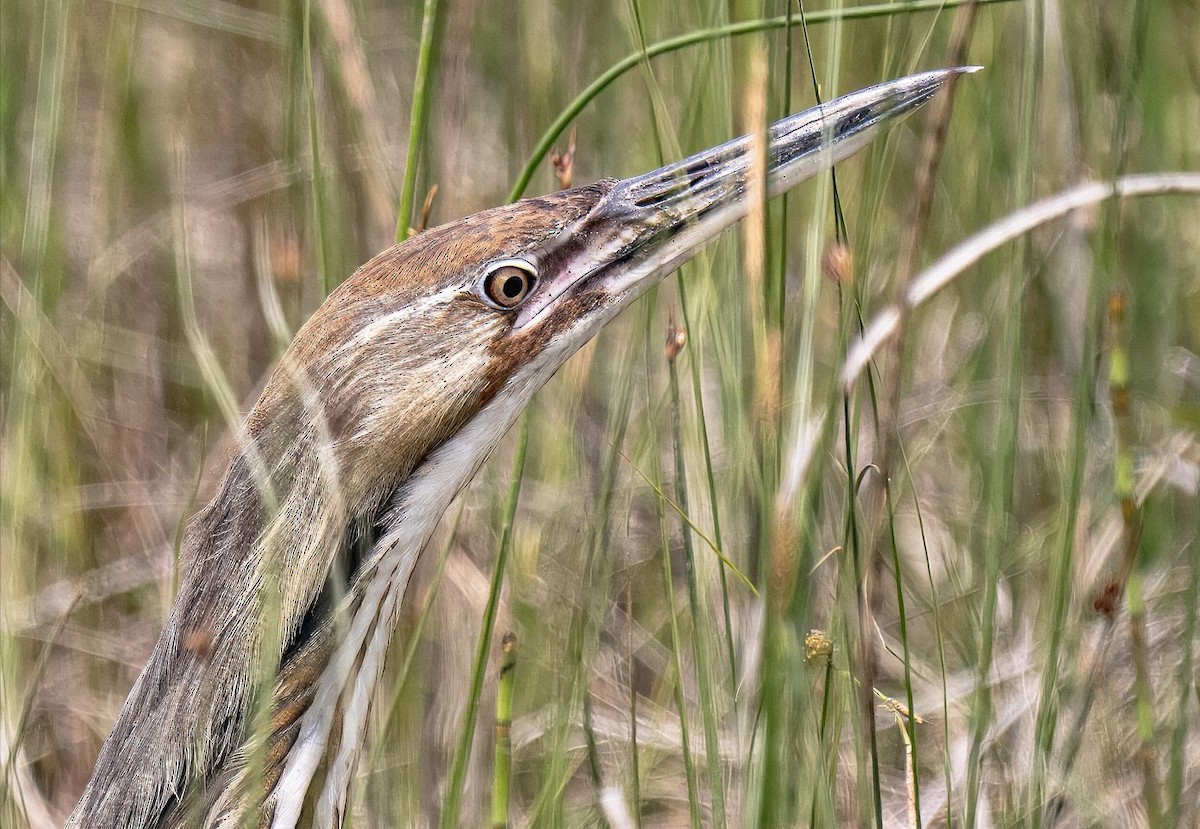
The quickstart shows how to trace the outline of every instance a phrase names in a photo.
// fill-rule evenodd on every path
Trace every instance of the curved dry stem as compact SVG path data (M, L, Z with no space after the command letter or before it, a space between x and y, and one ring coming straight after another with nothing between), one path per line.
M876 315L848 352L842 374L844 387L851 387L882 345L898 332L902 317L919 307L988 253L1030 231L1079 209L1101 202L1110 197L1122 198L1179 194L1200 195L1200 173L1184 172L1128 175L1108 182L1087 182L1036 202L1009 215L969 237L954 247L917 276L903 296L900 305L889 306Z

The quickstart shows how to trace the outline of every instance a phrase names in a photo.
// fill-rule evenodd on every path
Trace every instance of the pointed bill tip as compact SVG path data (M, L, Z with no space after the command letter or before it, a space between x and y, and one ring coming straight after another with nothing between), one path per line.
M954 66L940 69L929 70L925 72L919 73L916 76L924 75L929 76L941 76L944 80L954 76L978 73L985 68L983 65L971 64L966 65Z
M977 73L985 67L981 65L962 65L957 66L928 70L916 73L907 77L876 84L872 89L894 88L911 90L915 88L939 89L948 82L961 76Z
M750 205L747 194L756 174L757 136L746 135L653 171L615 183L591 217L600 229L591 232L611 234L626 260L635 249L637 266L621 269L620 279L610 280L608 289L626 291L629 286L679 267L699 246L747 214ZM766 196L777 196L861 149L884 130L930 101L956 76L978 71L978 65L928 70L855 91L784 118L767 127L765 152ZM602 266L591 262L589 272Z

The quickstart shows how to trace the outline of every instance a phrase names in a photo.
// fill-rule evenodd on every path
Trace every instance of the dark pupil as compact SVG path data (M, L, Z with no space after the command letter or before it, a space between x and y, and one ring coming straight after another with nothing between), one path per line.
M502 292L506 299L514 299L520 296L524 288L524 280L522 276L513 275L505 279L502 286Z

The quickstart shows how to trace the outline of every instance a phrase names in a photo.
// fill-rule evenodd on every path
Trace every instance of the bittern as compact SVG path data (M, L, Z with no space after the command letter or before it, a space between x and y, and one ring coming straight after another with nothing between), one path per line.
M863 147L887 124L919 107L962 68L919 74L862 90L780 121L767 129L765 145L748 135L638 177L596 183L491 209L420 234L376 256L333 292L297 334L243 425L237 450L213 500L190 521L183 544L186 571L160 638L109 735L69 826L132 828L253 823L285 829L305 820L326 828L342 823L367 717L413 568L441 516L539 388L610 319L749 211L755 170L761 171L768 196L780 193ZM254 742L253 711L266 711L265 742Z

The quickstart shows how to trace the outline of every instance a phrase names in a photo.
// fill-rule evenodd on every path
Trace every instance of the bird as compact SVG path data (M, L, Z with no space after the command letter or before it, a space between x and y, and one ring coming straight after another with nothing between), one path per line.
M534 395L568 359L624 308L748 213L755 196L775 196L851 155L971 66L925 72L872 86L785 118L766 129L765 139L743 136L651 172L622 180L609 179L483 211L420 233L372 258L333 291L296 334L238 432L237 448L211 502L190 519L181 547L185 570L160 637L99 753L92 775L66 826L141 829L193 826L338 827L347 816L349 785L364 743L367 717L415 564L441 517Z

